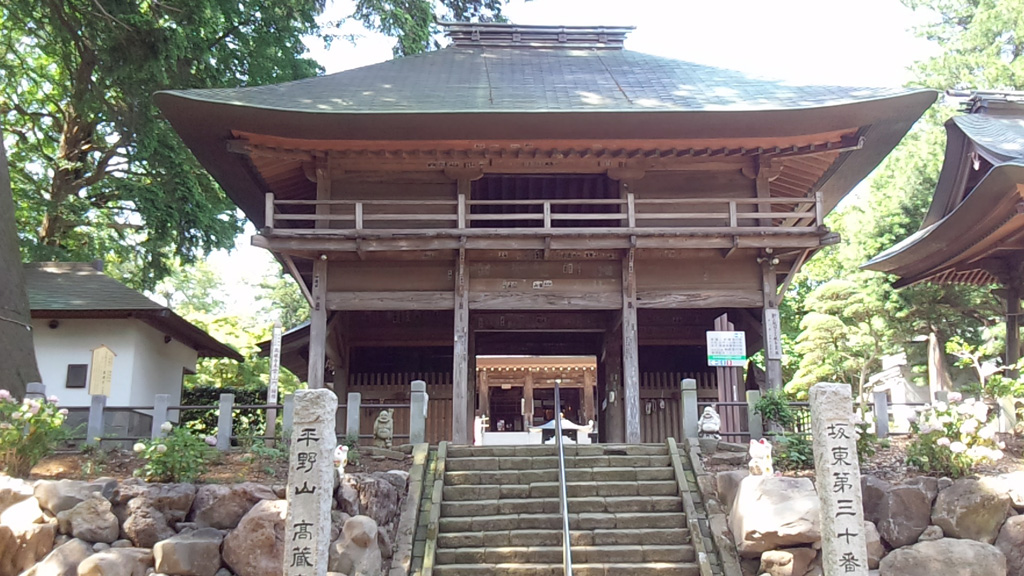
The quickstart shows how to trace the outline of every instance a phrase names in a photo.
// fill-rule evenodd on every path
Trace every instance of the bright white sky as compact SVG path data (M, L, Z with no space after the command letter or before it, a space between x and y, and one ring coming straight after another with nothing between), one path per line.
M830 0L721 0L713 2L682 0L511 0L504 12L516 24L636 26L626 41L626 49L726 68L800 84L871 86L900 86L910 79L906 69L915 61L929 56L934 47L915 37L911 29L923 19L896 0L859 0L853 3ZM249 240L254 231L251 226L236 240L236 251L212 253L210 260L213 270L220 270L231 315L250 315L258 308L252 288L266 272L279 269L277 263L264 250L251 247ZM306 42L311 54L330 73L390 60L395 40L367 32L359 24L349 22L339 32L360 37L355 45L344 39L335 40L328 52L317 38ZM352 0L335 0L328 9L323 21L336 21L351 13Z

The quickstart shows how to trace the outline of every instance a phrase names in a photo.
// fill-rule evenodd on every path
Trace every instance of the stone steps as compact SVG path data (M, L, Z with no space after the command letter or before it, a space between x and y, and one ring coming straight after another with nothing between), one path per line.
M560 514L556 513L538 514L442 517L439 522L440 532L498 531L503 530L561 530L562 523ZM569 512L570 530L587 530L636 529L647 528L658 529L687 528L687 516L683 513L637 514L624 513L614 514Z
M464 485L496 485L511 484L518 485L545 482L558 483L558 472L556 468L536 470L477 470L447 471L445 477L445 486ZM673 471L668 467L648 468L618 467L589 467L585 468L570 468L566 470L567 481L571 483L578 482L626 482L675 480Z
M559 496L560 486L558 482L537 482L528 484L466 485L444 486L443 497L445 501L489 500L527 498L555 498ZM617 482L592 481L588 482L567 482L566 493L569 498L578 498L600 496L608 497L623 496L665 496L678 494L678 486L675 480L639 482L635 481Z
M689 530L684 528L647 528L641 529L619 528L605 528L591 529L574 527L570 524L570 542L572 546L653 545L667 545L678 546L689 539ZM438 535L438 546L445 548L469 547L473 548L488 547L505 547L517 544L521 546L542 546L561 541L562 532L560 528L531 529L527 531L518 531L515 527L504 530L476 530L468 529L463 531L443 532ZM560 517L555 517L555 525L560 524Z
M439 575L562 575L562 526L556 453L554 446L448 447L444 469L440 517L438 521L432 571ZM567 446L565 451L571 551L576 575L699 575L699 565L668 445L589 445Z
M470 564L475 563L494 564L530 562L534 563L561 564L563 552L558 535L554 545L538 546L506 546L438 548L437 557L438 564ZM635 563L652 562L690 562L695 559L694 547L686 545L608 545L604 546L572 546L573 564L621 562Z
M573 564L573 576L700 576L700 570L698 564L690 563L600 563L596 564ZM497 564L493 565L476 563L472 564L437 565L432 571L438 576L563 576L562 564L519 563Z

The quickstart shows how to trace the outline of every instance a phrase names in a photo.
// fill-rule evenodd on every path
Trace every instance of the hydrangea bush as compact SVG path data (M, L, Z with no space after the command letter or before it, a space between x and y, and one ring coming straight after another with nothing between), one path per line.
M938 402L919 410L919 415L911 419L911 429L914 436L908 447L907 463L925 472L936 473L955 478L966 476L978 464L1002 459L1004 444L996 439L997 426L995 414L991 414L988 405L973 398L963 399L960 393L949 394L949 403Z
M0 468L11 476L25 477L42 458L53 451L68 435L63 426L68 410L57 407L58 398L52 396L47 399L25 399L20 402L13 398L8 390L0 390Z
M207 470L208 463L213 457L211 446L217 442L213 437L200 438L184 427L175 427L171 422L165 422L160 428L167 436L151 440L142 440L134 445L133 449L146 463L133 474L148 481L161 482L193 482Z

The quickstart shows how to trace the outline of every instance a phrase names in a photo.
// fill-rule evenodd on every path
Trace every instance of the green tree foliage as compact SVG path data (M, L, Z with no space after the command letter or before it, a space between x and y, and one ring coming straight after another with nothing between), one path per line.
M313 35L328 40L316 18L324 9L324 0L140 0L9 0L0 4L0 123L6 124L17 219L26 260L89 260L103 255L110 270L133 287L150 288L180 263L186 265L212 250L230 248L241 227L236 210L155 109L150 95L162 89L213 88L276 83L313 76L321 69L305 55L302 38ZM399 38L397 53L408 54L428 50L435 17L461 19L498 16L503 0L359 0L353 16L369 27Z
M12 179L26 259L90 259L100 254L134 286L151 286L170 271L175 262L190 263L203 252L230 247L240 228L233 206L158 114L150 98L160 89L221 87L278 82L307 77L319 71L314 61L303 58L302 36L318 32L315 17L323 7L318 0L191 0L183 2L98 2L90 0L11 0L0 6L0 117L10 131Z
M353 16L369 30L377 31L397 39L393 51L396 56L416 54L440 47L434 37L438 31L437 21L502 21L501 8L506 0L357 0Z

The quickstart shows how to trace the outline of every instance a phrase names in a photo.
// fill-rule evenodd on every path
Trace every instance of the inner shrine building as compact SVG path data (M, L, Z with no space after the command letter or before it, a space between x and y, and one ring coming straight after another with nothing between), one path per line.
M824 226L824 216L887 155L936 97L934 91L799 85L753 78L737 72L628 51L625 27L557 27L459 23L446 25L450 47L339 73L276 85L160 92L155 101L189 148L258 229L251 242L270 251L299 283L312 308L310 324L286 335L284 362L314 387L327 386L380 399L407 394L409 378L426 379L430 396L429 440L472 441L474 416L488 416L490 429L543 420L552 381L567 383L562 409L581 425L593 419L600 441L633 443L679 436L679 378L695 378L706 401L743 400L742 378L707 366L706 331L731 326L745 333L748 353L767 346L767 386L781 386L778 302L797 269L817 250L840 240ZM490 357L553 357L559 361L484 361Z

